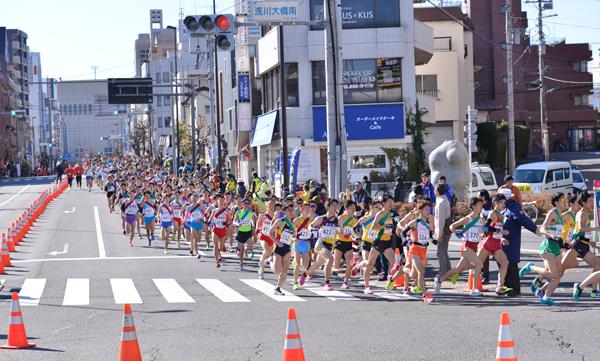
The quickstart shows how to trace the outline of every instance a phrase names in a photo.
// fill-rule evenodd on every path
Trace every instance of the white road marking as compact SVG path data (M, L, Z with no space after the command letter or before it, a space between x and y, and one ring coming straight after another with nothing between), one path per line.
M27 185L24 187L17 193L5 201L1 203L0 202L0 207L5 205L14 199L30 187L30 185Z
M391 292L375 290L374 289L373 294L377 297L378 297L391 300L405 300L410 298L411 297L403 293L395 292Z
M222 282L216 279L196 279L196 281L219 299L224 302L252 302L245 297Z
M63 213L67 214L71 214L75 212L76 207L74 205L71 211L63 211Z
M191 260L191 256L190 258L189 255L184 255L180 256L134 256L112 257L107 257L103 258L97 257L68 258L47 258L41 259L19 260L12 260L12 263L19 264L27 263L46 262L71 261L83 261L106 260L138 260L149 259L153 260L162 259L172 259Z
M241 279L242 282L266 295L271 298L279 302L301 302L305 301L305 300L282 289L284 296L274 294L275 286L263 280L257 279Z
M323 287L315 283L306 283L303 288L322 297L326 297L330 300L335 301L343 300L344 301L356 301L360 299L348 294L336 290L328 291L324 290Z
M89 305L89 279L67 279L66 287L63 301L63 305L70 306Z
M69 245L68 243L65 243L63 250L64 251L54 251L47 253L48 255L55 256L60 254L64 254L68 253Z
M539 254L539 250L533 249L521 248L521 254ZM452 241L450 241L449 244L451 245L460 247L462 244L462 242Z
M153 279L154 283L168 303L195 303L195 300L178 284L176 280L172 279Z
M38 306L39 302L46 284L46 279L26 279L23 284L19 293L19 302L21 306Z
M94 214L96 227L96 231L98 246L99 254L99 258L106 258L106 253L103 239L101 226L99 217L98 208L97 206L94 206Z
M4 287L4 285L6 281L5 279L0 279L0 292Z
M143 303L139 294L134 284L132 279L110 279L111 286L116 304L124 304L128 303L133 304L139 304Z

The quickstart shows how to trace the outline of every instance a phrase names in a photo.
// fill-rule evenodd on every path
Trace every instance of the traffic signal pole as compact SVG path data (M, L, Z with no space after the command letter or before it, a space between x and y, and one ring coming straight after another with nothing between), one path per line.
M280 127L282 154L283 187L290 189L290 181L288 155L287 122L287 110L286 112L287 104L286 79L285 67L284 30L283 25L279 25L279 47L280 69L280 106L281 110Z

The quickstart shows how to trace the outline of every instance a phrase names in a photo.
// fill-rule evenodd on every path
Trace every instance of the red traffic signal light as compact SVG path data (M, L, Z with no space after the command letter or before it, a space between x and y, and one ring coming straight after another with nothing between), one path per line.
M231 25L232 25L229 19L226 15L220 15L215 18L215 20L216 26L222 31L231 31Z

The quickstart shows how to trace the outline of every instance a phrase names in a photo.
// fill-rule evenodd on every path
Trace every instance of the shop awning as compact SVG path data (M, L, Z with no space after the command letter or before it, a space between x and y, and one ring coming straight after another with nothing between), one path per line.
M254 129L254 132L251 144L252 147L255 147L263 145L270 144L272 140L274 129L275 124L277 120L278 111L273 111L257 117L256 125Z

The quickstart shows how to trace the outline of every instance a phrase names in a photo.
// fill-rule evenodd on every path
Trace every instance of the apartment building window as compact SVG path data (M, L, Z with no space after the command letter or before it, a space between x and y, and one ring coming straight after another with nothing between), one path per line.
M379 28L387 27L401 27L400 18L399 0L341 0L342 14L342 25L343 29ZM311 20L322 20L324 13L324 5L322 0L310 0L310 16ZM323 26L318 25L311 26L311 30L322 30Z
M437 81L437 75L416 75L416 89L417 93L422 93L427 94L436 98L438 97L438 90L439 92Z
M586 61L578 61L573 63L573 70L576 72L588 72L588 62Z
M161 80L161 73L159 72L157 72L155 78L156 81L160 82Z
M589 105L589 95L587 94L581 94L577 95L574 95L574 102L575 106L585 106Z
M286 105L289 107L299 107L299 98L298 75L298 63L285 63L286 85L286 91L287 101Z
M168 116L164 117L164 127L167 128L171 127L171 116Z
M157 117L157 128L162 128L163 126L163 117L159 117L161 116Z
M160 96L156 96L156 106L160 106L158 107L162 106L162 96L158 95Z
M452 38L450 37L434 37L434 51L452 51Z
M163 72L163 81L165 82L169 82L171 78L171 74L168 72Z
M351 159L351 169L375 169L386 168L386 155L363 155L361 156L353 156Z
M263 75L263 101L264 111L267 112L278 108L279 104L279 67Z
M347 104L368 103L387 102L401 102L402 100L401 58L387 58L385 59L367 59L345 60L342 76L342 85L344 92L344 102ZM325 104L326 91L325 80L325 65L323 61L319 61L312 64L313 92L313 105L321 105Z
M170 95L166 95L165 97L164 95L164 103L162 103L166 106L169 106L171 103L171 97Z

